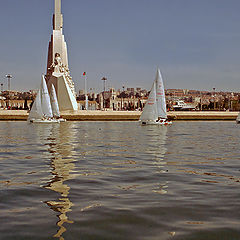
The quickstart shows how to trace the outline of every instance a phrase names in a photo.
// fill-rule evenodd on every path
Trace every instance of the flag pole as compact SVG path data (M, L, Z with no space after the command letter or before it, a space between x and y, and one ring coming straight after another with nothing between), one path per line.
M87 87L87 81L86 72L84 72L84 76L85 88L85 110L88 110L88 102Z

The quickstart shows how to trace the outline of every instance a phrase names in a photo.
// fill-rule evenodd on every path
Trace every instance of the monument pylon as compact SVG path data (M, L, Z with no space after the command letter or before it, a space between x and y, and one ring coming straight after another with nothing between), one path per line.
M53 17L53 31L50 42L49 41L47 66L46 81L50 91L52 83L56 90L57 97L60 111L65 110L77 110L78 108L76 99L76 95L73 81L69 71L68 62L67 45L64 38L63 31L63 17L61 11L61 0L55 0L55 11Z

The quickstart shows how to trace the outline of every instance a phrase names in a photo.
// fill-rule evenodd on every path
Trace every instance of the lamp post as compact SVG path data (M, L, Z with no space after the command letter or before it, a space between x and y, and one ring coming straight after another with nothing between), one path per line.
M86 72L83 73L85 85L85 110L88 110L88 98L87 87L87 83Z
M202 91L200 91L200 109L202 112L202 104L203 106L202 101Z
M213 87L213 91L214 101L214 111L216 107L216 103L215 100L216 102L215 96L216 98L215 89L217 88Z
M125 109L124 108L124 90L125 86L122 86L122 97L121 101L122 103L121 110Z
M10 81L13 76L11 74L7 74L6 77L8 80L8 91L10 91Z
M103 107L105 111L105 96L106 86L106 82L107 78L105 77L104 76L101 80L104 82L104 86L103 97Z

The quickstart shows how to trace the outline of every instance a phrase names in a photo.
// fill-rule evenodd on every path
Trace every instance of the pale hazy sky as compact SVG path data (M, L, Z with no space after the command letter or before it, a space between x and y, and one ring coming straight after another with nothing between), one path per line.
M210 90L214 87L218 90L233 91L240 91L240 0L84 0L62 0L62 9L64 20L64 33L68 48L70 70L77 90L84 87L83 80L81 76L82 72L86 71L88 76L88 85L97 91L103 89L103 84L100 79L105 75L108 79L107 83L108 87L121 88L123 85L127 87L139 87L150 89L158 65L162 72L166 88L176 88ZM4 89L8 88L5 74L10 73L14 76L12 80L12 89L19 90L38 89L40 82L41 74L46 72L47 52L48 44L52 30L52 17L54 6L54 0L0 0L0 83L4 83Z

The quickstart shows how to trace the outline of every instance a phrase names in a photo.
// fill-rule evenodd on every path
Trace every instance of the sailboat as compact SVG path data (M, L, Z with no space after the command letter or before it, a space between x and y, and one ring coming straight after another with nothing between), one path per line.
M52 109L53 117L59 121L61 122L65 122L67 120L62 118L61 119L60 114L59 107L57 98L55 88L53 84L51 86L50 96L50 100Z
M168 125L173 123L167 119L167 115L166 104L164 87L162 77L159 69L157 69L157 71L156 76L154 81L147 101L145 105L142 113L140 118L140 122L144 125Z
M48 91L46 82L44 76L42 76L42 80L40 88L38 91L36 98L34 102L31 110L28 117L28 121L32 123L58 123L59 121L57 119L53 118L53 114L51 104L50 97Z
M236 123L239 124L240 124L240 111L236 120Z
M41 104L41 90L38 90L38 91L37 95L33 104L30 112L28 117L28 121L31 122L36 121L34 120L39 120L43 119L43 114Z

